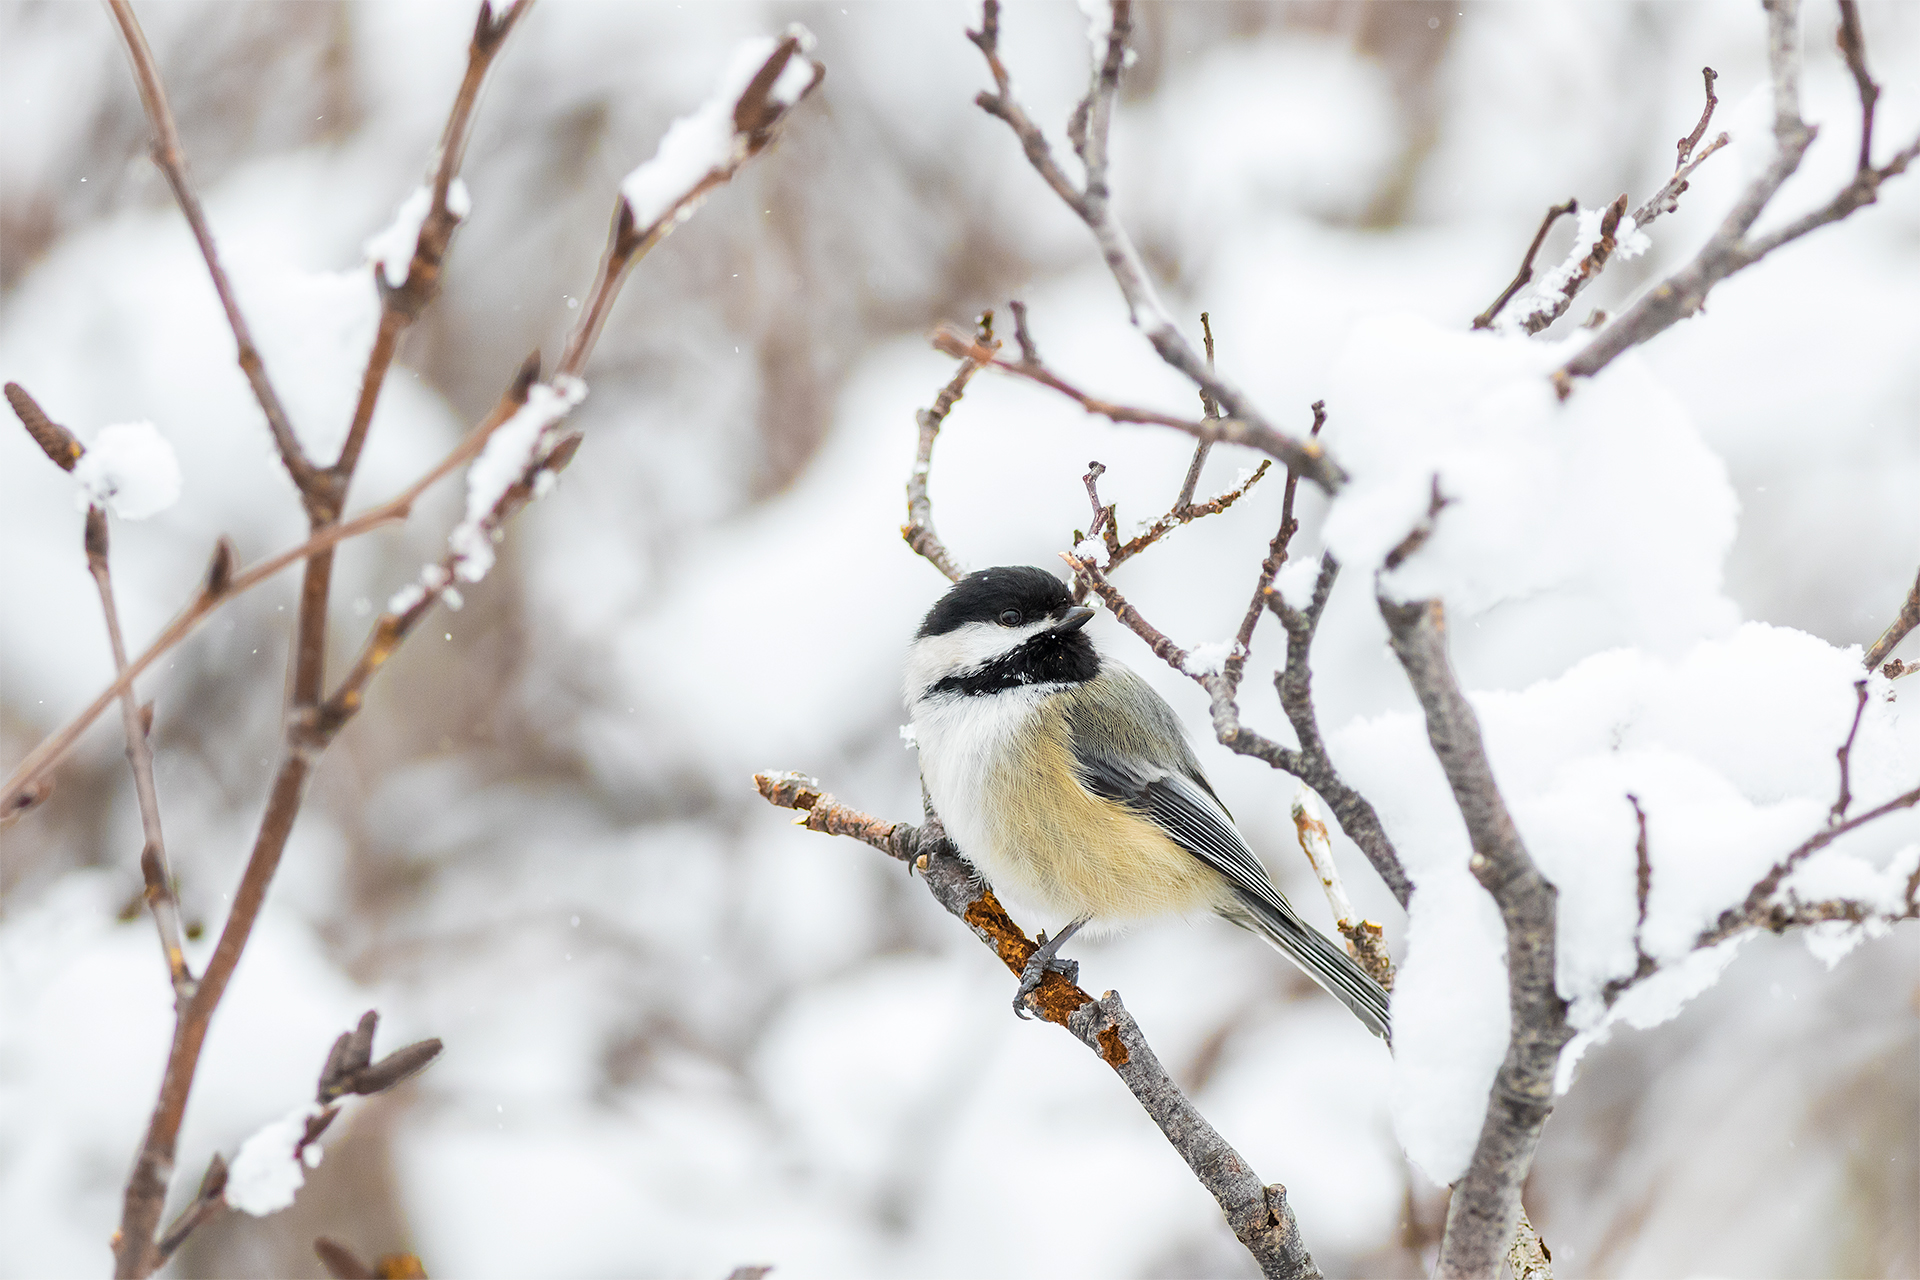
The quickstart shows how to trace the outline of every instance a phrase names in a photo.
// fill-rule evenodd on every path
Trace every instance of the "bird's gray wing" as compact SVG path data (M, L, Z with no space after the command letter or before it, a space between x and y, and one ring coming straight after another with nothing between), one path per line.
M1150 819L1176 843L1227 878L1240 891L1285 907L1260 861L1234 827L1230 815L1212 791L1173 711L1137 674L1111 663L1098 679L1128 685L1125 699L1076 699L1068 717L1073 754L1079 779L1089 791L1124 805ZM1110 708L1122 700L1136 716L1147 720L1153 732L1143 733L1138 723L1122 723Z
M1132 673L1124 673L1134 686L1123 699L1089 698L1072 703L1068 719L1076 768L1082 784L1091 792L1123 804L1153 821L1170 839L1222 875L1230 883L1238 903L1221 905L1219 914L1265 938L1356 1014L1374 1033L1391 1042L1390 997L1344 950L1302 920L1277 890L1206 781L1171 709ZM1125 706L1129 713L1122 717L1115 707Z

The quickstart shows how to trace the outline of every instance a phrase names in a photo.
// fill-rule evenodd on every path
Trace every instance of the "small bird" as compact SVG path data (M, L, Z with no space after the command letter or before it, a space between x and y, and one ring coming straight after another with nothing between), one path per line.
M928 612L908 652L903 690L928 795L957 850L1003 895L1071 921L1034 953L1013 1004L1018 1013L1049 969L1077 978L1077 963L1057 958L1058 947L1091 920L1107 925L1207 909L1266 939L1382 1038L1390 1041L1389 996L1344 950L1302 920L1276 888L1213 791L1172 708L1130 668L1100 653L1084 629L1094 610L1076 604L1060 579L1038 567L1010 566L979 570L960 579Z

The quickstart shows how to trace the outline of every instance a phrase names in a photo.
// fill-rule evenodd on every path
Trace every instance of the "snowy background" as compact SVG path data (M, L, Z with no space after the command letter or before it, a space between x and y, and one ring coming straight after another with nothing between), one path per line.
M516 522L493 575L418 632L322 765L270 903L212 1033L183 1136L178 1184L307 1097L333 1037L378 1006L383 1047L438 1034L448 1051L429 1074L338 1123L294 1209L205 1228L180 1256L179 1274L319 1274L311 1238L419 1252L435 1275L710 1275L769 1261L784 1275L1252 1275L1214 1207L1110 1073L1061 1032L1011 1017L1011 977L892 864L858 845L797 831L751 792L754 769L800 768L877 815L917 813L915 763L897 735L899 651L944 581L898 540L914 416L949 375L924 333L1022 295L1049 362L1099 392L1191 414L1196 398L1136 336L1085 235L971 98L987 81L961 5L549 3L514 32L482 102L444 294L404 345L354 490L363 505L403 488L492 403L529 349L557 352L599 255L615 185L706 92L739 40L806 21L829 73L779 142L639 267L588 371L584 450L555 492ZM1421 513L1434 471L1457 501L1389 589L1448 599L1453 647L1523 834L1562 892L1562 989L1596 1028L1593 992L1632 967L1632 791L1645 802L1657 869L1645 944L1665 959L1826 814L1862 645L1887 624L1920 559L1920 181L1717 288L1707 309L1557 407L1540 377L1593 305L1613 309L1696 248L1767 151L1762 16L1747 3L1147 5L1113 140L1117 206L1188 332L1210 310L1225 370L1284 426L1328 400L1327 443L1357 479L1335 508L1304 492L1300 556L1333 544L1348 562L1315 651L1322 719L1338 764L1374 801L1426 897L1410 923L1341 840L1351 891L1404 960L1399 1061L1256 940L1204 921L1079 946L1086 986L1120 990L1169 1069L1266 1180L1283 1182L1328 1273L1416 1274L1505 1022L1491 915L1367 589L1366 569ZM1542 1144L1527 1204L1567 1275L1911 1275L1920 1270L1920 933L1749 941L1677 1019L1589 1046ZM89 442L110 424L152 421L179 455L180 501L114 533L122 616L136 645L184 600L222 532L252 561L303 530L190 238L144 152L145 125L108 18L90 5L7 3L0 14L0 369ZM214 227L282 397L315 448L338 447L377 310L363 247L417 183L463 65L471 6L173 4L143 9ZM165 1051L171 998L138 897L139 819L112 715L88 736L48 803L0 836L0 1276L98 1274ZM229 606L151 676L159 793L188 918L217 930L273 769L294 577ZM966 564L1050 563L1088 518L1080 475L1095 456L1127 525L1166 508L1188 456L1174 435L1099 425L1058 399L981 375L942 436L932 486L940 533ZM0 442L0 759L10 763L97 692L111 667L69 481L10 426ZM1734 147L1707 162L1644 256L1614 265L1541 342L1464 333L1509 278L1548 203L1645 199L1699 113L1701 64L1713 65ZM1276 480L1120 571L1146 615L1187 646L1230 635L1279 512ZM402 529L353 543L336 571L335 668L459 515L452 485ZM1826 5L1809 6L1806 110L1825 130L1772 217L1816 203L1851 172L1858 113ZM1087 71L1075 6L1014 7L1002 45L1027 106L1056 138ZM1209 745L1202 758L1249 837L1312 919L1327 913L1290 839L1291 781ZM1920 8L1864 3L1884 154L1920 125ZM1857 805L1885 799L1920 774L1920 693L1878 683L1854 758ZM1920 826L1906 819L1836 845L1806 890L1870 895L1913 864ZM1102 616L1095 632L1202 726L1204 697ZM1243 702L1255 726L1282 735L1267 633ZM1202 487L1226 489L1252 458L1219 449ZM1620 1013L1646 1023L1678 1006L1674 989Z

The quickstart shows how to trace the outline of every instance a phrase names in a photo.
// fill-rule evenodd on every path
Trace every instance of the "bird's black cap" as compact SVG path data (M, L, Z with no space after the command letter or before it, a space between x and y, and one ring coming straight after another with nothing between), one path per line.
M1025 621L1037 620L1072 606L1072 595L1061 580L1046 570L1031 566L1002 566L972 572L956 582L926 615L916 638L941 635L973 622L997 622L1007 609L1017 610Z

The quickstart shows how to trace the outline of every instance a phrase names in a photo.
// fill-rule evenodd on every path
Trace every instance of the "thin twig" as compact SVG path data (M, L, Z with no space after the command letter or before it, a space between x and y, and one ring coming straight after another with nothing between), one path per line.
M151 708L143 712L130 685L121 695L126 752L133 776L145 842L140 857L146 896L154 921L175 996L176 1013L193 998L195 983L184 953L184 937L164 840L155 784L150 740ZM88 507L84 542L89 569L99 594L117 678L126 674L127 657L110 574L107 513L97 506Z
M981 364L970 357L962 357L959 367L929 408L917 410L918 443L915 461L907 485L907 522L900 530L908 545L942 572L951 581L957 581L966 572L941 541L934 528L928 485L934 444L945 420ZM974 346L988 350L997 350L1000 344L994 337L992 311L987 311L979 318ZM1013 302L1017 332L1024 346L1030 346L1031 339L1026 336L1023 303Z
M1108 555L1103 571L1110 572L1156 543L1175 529L1205 517L1221 513L1230 508L1267 474L1272 462L1264 459L1233 488L1200 503L1187 502L1170 510L1125 543L1120 542L1117 530L1117 504L1101 504L1096 487L1098 478L1106 469L1102 463L1092 462L1084 478L1095 517L1084 537L1102 536Z
M1113 0L1110 36L1088 97L1075 112L1075 144L1086 166L1085 190L1076 187L1061 168L1045 136L1013 95L1010 77L998 54L1000 7L998 0L983 0L981 29L967 33L987 62L996 89L979 93L975 101L983 110L1007 123L1020 141L1031 166L1090 230L1128 305L1131 319L1165 361L1213 397L1227 416L1218 429L1164 416L1118 418L1114 420L1153 422L1182 429L1204 441L1226 440L1263 449L1331 493L1344 483L1345 474L1316 443L1299 441L1272 428L1237 389L1208 367L1179 332L1150 281L1134 244L1111 211L1106 173L1108 127L1131 26L1131 6L1123 0Z
M1730 143L1730 134L1722 132L1674 174L1669 180L1632 214L1636 228L1643 230L1661 216L1677 209L1679 196L1689 189L1691 176L1703 162Z
M1212 448L1211 442L1203 439L1197 444L1173 510L1181 510L1190 505L1207 458ZM1207 366L1212 371L1215 367L1215 342L1208 312L1203 311L1200 316ZM1203 387L1198 390L1203 409L1202 420L1214 420L1220 417L1218 401Z
M482 84L511 30L532 6L532 0L516 0L496 19L489 4L481 4L469 46L467 67L437 146L431 168L429 211L421 223L403 284L389 286L384 263L373 263L375 281L383 304L380 324L361 379L361 390L341 452L330 468L340 485L335 500L344 502L346 487L357 466L378 399L403 333L424 311L437 292L444 258L461 216L450 207L450 194L464 157Z
M1628 793L1627 798L1634 811L1637 830L1635 849L1636 863L1636 920L1633 931L1633 944L1635 955L1635 968L1632 974L1607 981L1603 989L1603 999L1609 1008L1622 993L1654 973L1658 965L1644 947L1644 930L1648 916L1652 875L1647 817L1637 796Z
M1836 36L1836 42L1855 82L1862 109L1862 123L1856 173L1866 174L1872 170L1871 155L1876 106L1881 89L1873 80L1866 66L1864 40L1855 0L1838 0L1840 23Z
M1711 66L1703 67L1705 100L1701 117L1693 130L1677 142L1676 173L1686 167L1694 149L1705 135L1718 101L1714 91L1717 74ZM1843 7L1848 0L1842 0Z
M1578 201L1571 196L1567 202L1549 208L1538 229L1513 280L1491 304L1472 322L1472 328L1478 330L1491 328L1495 319L1517 292L1532 280L1534 261L1550 229L1561 216L1578 213Z
M315 467L305 454L266 371L220 259L202 207L188 177L185 156L156 62L129 0L108 0L109 7L120 29L133 69L145 112L153 129L152 157L166 179L198 245L236 341L238 362L263 412L283 464L306 502L312 499Z
M1394 968L1384 943L1382 926L1360 918L1347 894L1332 852L1330 837L1325 823L1312 813L1304 793L1296 794L1291 810L1299 845L1323 887L1337 930L1347 939L1349 953L1385 991L1391 992L1394 984Z
M1290 466L1296 458L1307 461L1309 478L1327 465L1317 443L1302 445L1261 422L1232 417L1213 419L1193 419L1149 409L1109 402L1081 390L1042 364L1010 361L995 356L950 325L942 324L930 338L934 348L957 359L975 359L981 366L1025 378L1073 399L1089 412L1103 416L1116 423L1169 426L1205 443L1223 442L1257 449Z
M1030 1006L1041 1018L1067 1028L1116 1072L1221 1208L1232 1230L1268 1277L1318 1278L1320 1273L1305 1248L1283 1187L1263 1185L1248 1164L1203 1117L1167 1074L1115 992L1096 1000L1057 972L1046 972ZM755 774L756 789L772 804L801 812L797 825L862 841L915 869L940 905L970 928L1016 976L1038 947L1010 918L991 891L945 837L932 814L926 827L884 821L840 804L813 779L796 773Z
M1857 698L1856 708L1846 740L1836 751L1839 770L1839 789L1836 801L1830 812L1829 821L1834 824L1842 821L1853 798L1850 789L1850 755L1869 698L1868 681L1863 679L1855 682Z

